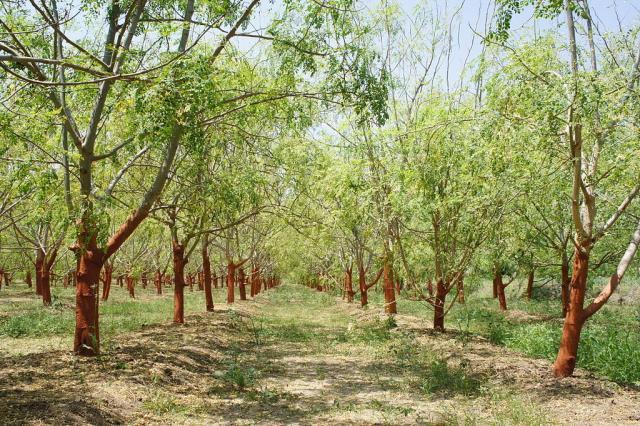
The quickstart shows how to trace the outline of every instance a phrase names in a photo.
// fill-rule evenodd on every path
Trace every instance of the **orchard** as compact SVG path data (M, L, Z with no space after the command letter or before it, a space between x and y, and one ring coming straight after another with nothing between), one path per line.
M0 424L632 424L640 421L640 264L635 256L640 240L640 9L634 0L379 0L3 0L0 5Z

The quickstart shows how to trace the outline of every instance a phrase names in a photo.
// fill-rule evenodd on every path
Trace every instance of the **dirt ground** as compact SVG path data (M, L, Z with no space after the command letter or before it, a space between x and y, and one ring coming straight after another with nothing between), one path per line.
M422 319L400 314L388 332L381 325L385 319L376 308L365 310L298 286L284 286L250 301L237 303L231 308L216 305L216 313L188 315L186 325L160 324L117 336L99 359L78 359L66 350L51 350L41 346L19 355L17 351L5 351L0 359L0 425L27 424L322 424L546 424L605 425L640 424L640 393L579 370L573 378L558 380L551 378L549 361L530 359L476 337L463 336L455 332L434 335ZM425 392L425 381L437 376L421 376L426 364L417 361L435 357L458 371L466 371L478 385L468 391L443 388Z

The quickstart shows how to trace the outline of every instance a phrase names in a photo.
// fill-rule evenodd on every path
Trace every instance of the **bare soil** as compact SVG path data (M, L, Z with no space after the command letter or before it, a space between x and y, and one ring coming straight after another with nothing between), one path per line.
M551 377L549 362L525 357L476 337L468 337L452 331L435 335L423 320L407 315L398 315L391 336L380 341L349 338L361 324L378 323L385 318L373 307L367 311L339 300L333 303L307 303L321 297L306 289L288 286L260 296L253 301L236 303L231 309L217 305L214 313L188 315L186 325L163 324L148 326L139 331L119 335L98 359L77 358L65 350L39 347L29 353L7 352L0 359L0 425L122 424L520 424L624 425L640 423L640 393L579 370L573 378L558 380ZM471 395L452 392L430 393L423 391L419 378L422 366L412 363L423 353L435 354L453 367L462 366L482 382L479 390ZM291 299L283 298L281 292L291 292Z

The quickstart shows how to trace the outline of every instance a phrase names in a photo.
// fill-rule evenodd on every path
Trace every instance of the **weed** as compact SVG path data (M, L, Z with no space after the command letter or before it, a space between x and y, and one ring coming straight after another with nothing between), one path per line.
M458 367L450 367L445 360L438 359L432 362L427 369L426 373L422 380L421 389L427 393L431 394L442 393L440 394L454 395L458 394L468 396L479 393L481 382L479 378L472 375L468 370L467 365L463 364Z

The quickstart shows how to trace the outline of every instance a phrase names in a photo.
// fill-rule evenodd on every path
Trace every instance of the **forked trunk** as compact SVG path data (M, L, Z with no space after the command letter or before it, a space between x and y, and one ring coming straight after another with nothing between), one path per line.
M446 288L443 281L440 277L436 283L436 292L434 303L434 315L433 326L434 330L442 332L445 330L444 325L444 315L445 317L444 309L446 298Z
M184 278L184 267L187 262L184 258L184 246L174 239L172 243L174 274L174 318L173 322L179 324L184 324L184 289L185 285Z
M202 260L204 287L206 310L208 312L212 312L214 308L211 285L212 282L211 273L210 261L207 248L208 242L205 235L203 239L201 254L202 254Z
M395 296L394 280L394 276L393 269L389 261L385 260L383 268L384 299L385 301L385 313L390 314L397 314L397 308Z
M553 372L556 377L566 377L571 376L575 368L577 358L577 354L581 331L584 324L583 306L586 290L586 285L588 276L589 260L589 248L582 249L576 248L574 259L572 275L570 286L569 307L564 322L562 335L558 354L555 362L553 365Z

